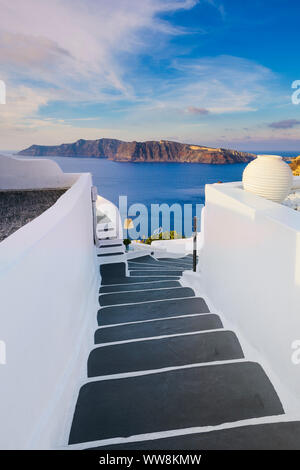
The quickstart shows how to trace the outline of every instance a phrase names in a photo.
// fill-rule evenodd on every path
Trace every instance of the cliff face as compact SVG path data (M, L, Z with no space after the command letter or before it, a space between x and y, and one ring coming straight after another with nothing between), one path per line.
M300 156L294 158L290 164L290 166L294 175L296 176L300 176Z
M114 139L108 139L105 138L96 140L80 140L71 144L63 144L59 146L42 146L34 145L20 152L19 155L34 156L54 156L77 157L86 157L107 158L114 161L131 162L182 162L199 163L222 164L245 162L249 162L255 155L243 152L218 148L218 149L192 145L184 144L178 142L166 141L126 142Z

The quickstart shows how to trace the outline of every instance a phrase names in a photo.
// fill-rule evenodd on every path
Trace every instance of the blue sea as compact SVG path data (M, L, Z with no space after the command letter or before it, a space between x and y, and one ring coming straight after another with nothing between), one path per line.
M183 209L185 204L193 204L193 215L200 215L196 211L196 204L205 204L205 185L209 183L240 181L246 164L211 165L207 164L167 163L122 163L96 158L84 158L50 157L55 160L65 172L91 172L93 176L93 182L98 189L98 193L118 206L119 202L119 196L128 196L128 206L138 203L144 204L150 212L151 204L164 204L172 205L177 202ZM173 217L170 227L164 226L162 218L159 219L149 231L147 235L153 233L156 225L162 226L163 230L178 228L178 222L175 227ZM298 156L300 152L279 152L274 151L267 153L290 157ZM187 224L185 229L181 223L182 229L178 231L186 236L191 236L192 227ZM258 154L267 152L252 152Z

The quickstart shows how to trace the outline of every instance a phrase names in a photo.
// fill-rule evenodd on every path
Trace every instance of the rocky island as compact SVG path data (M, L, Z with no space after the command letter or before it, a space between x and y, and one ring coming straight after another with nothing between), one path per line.
M127 142L115 139L102 138L95 140L85 140L81 139L74 143L51 146L32 145L32 146L19 152L19 155L32 156L51 156L74 157L85 157L106 158L110 160L121 162L171 162L194 163L221 164L246 163L253 159L255 155L248 153L220 148L213 148L196 145L191 145L167 140L156 141L136 142L138 141Z

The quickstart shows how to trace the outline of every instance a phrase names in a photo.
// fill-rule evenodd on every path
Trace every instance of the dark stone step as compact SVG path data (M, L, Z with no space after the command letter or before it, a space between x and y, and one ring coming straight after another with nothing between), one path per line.
M70 434L69 444L119 437L127 437L132 435L202 426L212 426L245 419L282 414L283 408L267 376L258 364L243 362L238 363L204 366L120 379L91 382L84 385L80 390Z
M95 333L95 344L127 340L139 338L153 337L162 335L186 333L189 332L222 328L223 326L219 316L212 314L205 315L201 314L193 317L181 317L169 319L155 320L147 322L103 328L99 328Z
M110 245L100 245L100 249L109 248L113 248L120 247L124 246L121 244L114 244Z
M181 264L183 263L192 264L192 259L188 257L178 258L157 258L157 259L152 256L148 255L137 258L131 259L130 262L132 262L144 264L158 264L166 262L177 263Z
M142 304L106 307L101 308L98 312L98 325L106 325L130 322L154 319L159 318L164 318L181 315L197 313L209 313L209 309L204 300L204 299L197 297L192 298L168 300L155 302L144 303Z
M102 283L101 281L102 286L119 285L130 285L140 283L150 283L153 281L157 282L158 281L166 281L168 280L175 281L180 279L179 276L149 276L151 275L143 277L141 276L136 277L134 276L129 277L107 278L102 279Z
M176 263L164 263L164 266L169 269L178 269L187 270L192 269L193 265L192 263L180 263L182 264Z
M131 259L130 261L138 263L143 263L156 262L155 258L149 255L145 255L140 257Z
M140 269L143 269L147 267L151 268L155 268L164 267L173 269L177 267L178 268L183 268L185 269L192 266L192 263L186 262L162 262L152 259L152 262L151 260L147 262L142 262L128 261L128 265L131 267L136 267L137 269L140 265Z
M92 351L89 356L88 363L88 377L92 377L115 374L148 370L152 370L170 367L175 367L184 365L226 360L240 359L244 357L241 347L236 336L233 332L221 330L217 332L197 333L190 335L147 340L136 342L100 347Z
M108 264L104 264L100 266L100 273L103 283L103 281L113 283L113 280L116 279L121 278L126 276L126 264L124 263L110 263Z
M191 450L259 450L300 450L300 421L288 422L272 423L238 427L229 429L187 435L177 436L161 439L157 439L145 441L106 446L105 450ZM103 447L98 447L93 450L104 449Z
M171 262L167 262L157 261L153 259L153 261L143 262L135 262L135 260L128 260L128 264L130 265L147 267L166 266L171 266L171 267L175 265L184 266L188 266L192 265L192 262L180 262L180 261L175 263Z
M96 256L101 257L115 256L122 255L125 253L123 252L113 252L111 253L99 254Z
M170 276L172 272L172 276L181 276L182 274L182 270L175 270L171 271L160 269L158 270L151 270L151 276ZM145 270L134 270L136 271L131 271L130 275L138 276L142 276L144 277L150 274L149 271Z
M151 283L151 282L138 283L130 285L110 286L105 286L101 287L99 292L102 293L118 292L125 291L129 291L144 290L149 289L149 290L157 288L162 288L181 287L181 286L180 282L176 281L157 281L159 282L155 282Z
M99 302L101 306L117 305L124 304L128 304L144 302L161 300L178 298L191 297L195 296L193 289L185 287L180 287L178 288L156 289L150 290L127 292L120 292L104 294L99 296Z
M150 273L152 271L161 271L159 270L167 271L171 273L174 271L178 271L182 272L193 268L189 266L185 267L179 266L175 267L171 266L157 266L143 265L139 267L138 265L133 266L129 264L128 267L129 271L133 272L136 271L142 271L140 270L146 271Z
M171 275L173 271L182 271L182 269L178 267L177 268L171 267L173 266L167 267L163 266L158 268L156 267L152 267L148 266L138 267L129 265L128 267L130 272L134 273L136 271L140 271L142 270L147 272L148 273L159 271L163 270L164 271L168 271Z
M169 262L174 263L172 262L185 263L192 263L193 259L193 258L186 257L178 258L172 258L160 257L155 259L160 262Z

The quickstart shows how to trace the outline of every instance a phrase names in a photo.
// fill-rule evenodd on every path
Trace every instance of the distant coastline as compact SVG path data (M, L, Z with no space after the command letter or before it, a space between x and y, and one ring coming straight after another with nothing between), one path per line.
M248 163L257 155L246 152L241 152L234 150L219 148L214 148L163 140L159 141L134 142L127 142L115 139L102 138L97 140L85 140L81 139L74 143L51 146L32 145L32 146L19 152L18 155L41 157L47 156L70 157L83 157L104 158L115 161L122 162L161 162L221 164Z

